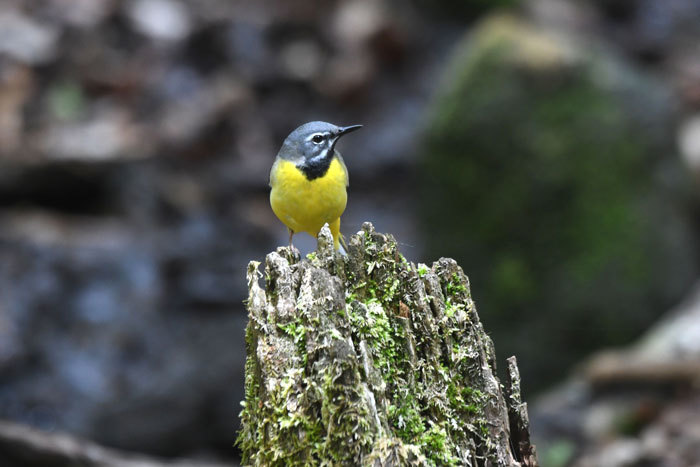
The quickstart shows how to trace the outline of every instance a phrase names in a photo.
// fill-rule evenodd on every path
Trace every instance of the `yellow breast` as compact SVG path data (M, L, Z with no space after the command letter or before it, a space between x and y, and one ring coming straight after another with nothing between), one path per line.
M310 180L290 161L279 159L274 165L271 172L270 183L272 188L270 198L272 208L277 217L288 227L295 232L307 232L313 236L317 235L324 223L331 224L339 219L345 209L347 201L346 187L348 183L347 171L341 159L334 158L331 163L327 172L323 176Z

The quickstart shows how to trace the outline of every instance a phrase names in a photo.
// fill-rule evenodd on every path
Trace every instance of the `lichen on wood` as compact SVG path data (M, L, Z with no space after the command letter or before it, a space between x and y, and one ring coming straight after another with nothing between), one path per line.
M517 422L528 415L519 395L506 399L497 375L493 342L484 331L471 296L468 279L454 260L442 258L431 266L410 264L399 252L394 237L375 232L371 224L365 223L359 233L350 238L347 257L336 252L327 227L319 233L318 250L302 259L287 247L268 254L265 263L265 289L259 285L258 262L250 262L247 276L249 285L245 398L241 415L242 427L237 441L246 465L358 465L387 466L412 465L535 465L534 455L521 460L521 452L531 452L520 425L517 439L512 439L509 417ZM508 407L509 399L518 406Z

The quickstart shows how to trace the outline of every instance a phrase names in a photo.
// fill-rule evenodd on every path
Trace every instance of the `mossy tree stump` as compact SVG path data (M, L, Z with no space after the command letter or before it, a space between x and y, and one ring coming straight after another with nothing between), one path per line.
M251 262L248 269L249 296L247 306L250 320L247 329L246 397L241 415L242 427L238 440L246 465L364 465L387 466L412 465L536 465L534 449L530 444L526 405L520 400L520 383L514 358L509 362L510 388L506 395L495 374L495 356L492 341L485 333L470 294L468 279L454 260L442 258L430 267L410 263L399 253L393 236L376 233L368 222L357 235L351 237L346 258L333 251L333 242L327 227L319 235L318 250L302 260L286 247L267 255L265 267L265 291L259 286L258 262Z

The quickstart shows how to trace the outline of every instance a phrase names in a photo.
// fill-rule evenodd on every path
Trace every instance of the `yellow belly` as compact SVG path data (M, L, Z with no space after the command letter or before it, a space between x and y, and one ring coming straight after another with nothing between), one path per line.
M330 223L336 246L338 243L339 219L345 209L347 201L347 173L345 168L338 159L334 158L327 172L324 176L309 181L305 176L293 163L281 159L276 162L271 174L271 187L270 200L272 208L277 217L289 228L295 232L307 232L315 237L325 223Z

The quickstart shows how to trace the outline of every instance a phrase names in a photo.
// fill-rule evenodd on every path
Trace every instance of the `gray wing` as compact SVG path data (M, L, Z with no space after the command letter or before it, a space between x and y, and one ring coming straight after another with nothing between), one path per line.
M269 186L272 187L273 183L274 174L277 168L279 162L279 158L276 158L270 171L269 180Z
M349 186L349 175L348 171L341 154L337 151L336 152L336 156L345 173L346 177L346 186Z

